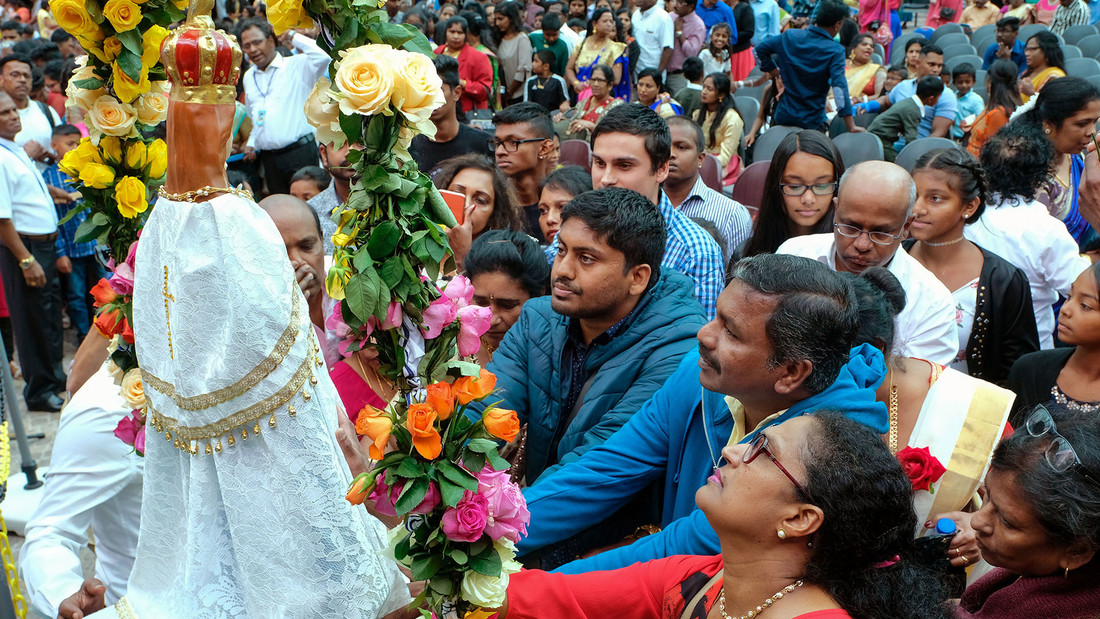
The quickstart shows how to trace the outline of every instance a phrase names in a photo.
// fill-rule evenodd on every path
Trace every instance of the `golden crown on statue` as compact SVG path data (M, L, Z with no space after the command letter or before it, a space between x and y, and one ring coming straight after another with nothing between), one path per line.
M237 97L236 85L240 72L242 52L234 36L216 29L210 15L214 0L192 0L188 13L187 21L166 38L161 49L161 59L172 87L170 98L182 102L212 104L232 103Z

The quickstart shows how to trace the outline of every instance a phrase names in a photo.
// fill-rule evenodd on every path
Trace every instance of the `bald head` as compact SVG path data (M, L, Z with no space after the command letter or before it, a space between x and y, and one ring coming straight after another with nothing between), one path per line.
M886 266L892 260L904 234L916 197L915 184L906 170L892 163L876 161L862 163L848 169L841 179L836 203L834 237L836 248L835 263L838 270L859 273L871 266Z
M287 194L273 194L260 201L258 205L274 219L276 214L289 214L298 213L313 221L318 238L323 236L318 214L304 201L294 196Z
M268 213L275 224L285 244L288 256L296 270L303 264L309 265L319 281L323 281L325 276L324 263L324 245L318 215L307 203L293 196L285 194L274 194L259 202L259 206ZM320 298L310 296L311 304Z
M849 168L841 178L838 193L838 200L843 204L845 197L845 187L851 192L850 199L855 194L872 195L881 203L904 213L906 217L910 215L916 199L916 186L910 174L903 168L893 163L882 161L867 161Z

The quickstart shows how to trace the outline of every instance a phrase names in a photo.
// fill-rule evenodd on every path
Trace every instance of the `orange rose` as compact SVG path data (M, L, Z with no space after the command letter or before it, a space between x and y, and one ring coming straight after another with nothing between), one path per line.
M472 401L481 399L492 393L495 388L496 379L495 375L485 369L481 369L479 377L461 377L454 381L452 386L452 390L460 404L465 405Z
M516 411L497 408L491 408L485 411L482 420L487 431L493 436L502 440L509 442L513 441L520 430L520 425Z
M94 321L94 325L105 338L110 339L114 336L122 332L122 326L119 320L119 309L113 309L109 311L99 313Z
M107 279L100 279L98 283L92 288L90 292L94 299L94 307L98 308L113 302L117 296Z
M427 386L426 390L427 394L427 398L426 402L438 415L440 420L444 420L448 419L454 410L455 402L455 397L451 389L451 384L444 382L439 382Z
M368 405L358 412L355 425L356 431L359 435L368 437L372 442L369 448L369 454L372 459L379 460L383 458L386 446L389 440L393 425L392 420L387 413Z
M442 450L441 436L435 428L434 423L438 416L431 406L425 403L415 403L408 408L406 426L412 436L413 444L417 451L423 457L430 460L437 458Z
M371 481L367 473L360 473L352 482L346 495L346 500L353 505L359 505L363 504L370 491Z

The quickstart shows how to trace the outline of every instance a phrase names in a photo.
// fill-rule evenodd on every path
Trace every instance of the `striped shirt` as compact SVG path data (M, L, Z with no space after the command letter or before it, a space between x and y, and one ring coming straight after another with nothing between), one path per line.
M724 255L728 257L752 234L752 220L747 210L743 205L712 189L705 184L701 177L698 177L686 199L676 208L682 213L692 219L703 219L713 223L725 241Z
M1090 11L1086 3L1082 0L1074 0L1069 6L1059 4L1056 10L1050 26L1050 31L1057 35L1062 36L1067 28L1071 26L1089 24Z
M58 226L58 234L56 244L57 255L72 258L79 258L95 255L96 241L80 242L75 242L75 235L78 228L87 218L88 211L84 210L77 214L66 222ZM59 170L59 166L55 163L47 168L42 172L43 178L49 186L60 188L70 193L73 189L70 177ZM77 202L55 204L59 221L65 217L72 208L76 206Z

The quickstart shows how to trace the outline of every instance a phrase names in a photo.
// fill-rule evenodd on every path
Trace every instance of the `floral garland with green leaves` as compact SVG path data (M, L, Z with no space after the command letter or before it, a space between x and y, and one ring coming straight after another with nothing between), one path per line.
M163 140L143 137L167 118L169 84L160 57L160 46L169 33L167 26L184 18L187 0L106 0L53 0L49 6L58 25L76 38L87 54L80 62L69 83L66 93L71 116L82 116L90 136L62 158L59 168L71 177L83 200L65 216L64 222L83 210L89 214L76 231L77 242L96 241L110 250L112 276L97 283L92 292L97 310L95 326L110 342L109 368L122 388L122 396L133 409L131 415L121 420L114 434L144 454L145 403L132 330L133 269L138 237L149 214L150 199L163 183L167 164L167 147Z

